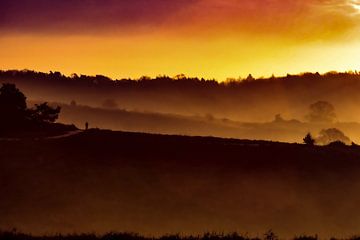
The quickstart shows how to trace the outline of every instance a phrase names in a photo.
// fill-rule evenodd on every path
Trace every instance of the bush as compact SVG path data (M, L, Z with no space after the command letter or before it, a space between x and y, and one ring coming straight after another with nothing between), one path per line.
M343 147L347 145L343 142L341 141L340 141L335 141L330 143L326 146L335 147Z

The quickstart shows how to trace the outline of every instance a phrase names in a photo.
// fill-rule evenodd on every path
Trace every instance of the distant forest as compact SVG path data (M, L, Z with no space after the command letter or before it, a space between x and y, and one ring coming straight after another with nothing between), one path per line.
M343 72L337 72L333 71L323 74L309 72L296 75L290 75L279 77L274 76L267 78L254 78L251 74L245 78L228 78L226 81L220 82L213 79L208 79L193 77L187 77L183 74L180 74L174 77L170 77L165 75L160 75L155 78L144 76L138 79L112 79L103 75L99 75L93 76L73 74L67 76L58 71L46 73L29 70L0 70L0 80L6 79L19 81L32 80L30 81L49 83L49 81L53 84L59 84L88 87L93 86L102 88L115 87L140 87L147 88L172 87L174 86L184 88L226 88L230 89L235 88L240 88L265 85L271 83L278 82L285 86L293 86L295 81L302 84L307 83L314 84L318 81L324 81L322 80L333 81L341 80L344 81L360 81L360 72L355 71Z
M209 118L228 119L246 122L265 122L272 121L277 114L281 114L285 119L293 119L304 120L311 104L320 101L325 101L330 103L335 107L338 121L360 122L360 72L330 72L325 74L313 73L306 73L281 77L260 78L256 79L250 75L243 79L232 79L222 82L200 78L189 78L182 74L173 77L165 76L159 76L155 78L143 77L139 79L122 79L114 80L102 75L90 76L73 74L70 76L66 76L59 72L45 73L27 70L0 71L0 83L14 83L28 96L30 100L43 101L103 108L124 109L131 111L177 114L185 116L209 116Z

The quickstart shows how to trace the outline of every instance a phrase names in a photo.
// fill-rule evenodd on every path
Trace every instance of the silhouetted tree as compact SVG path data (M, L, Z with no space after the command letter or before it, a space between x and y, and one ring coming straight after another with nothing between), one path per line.
M310 112L306 117L308 121L313 122L332 122L336 119L336 115L334 106L330 103L325 101L319 101L315 103L310 105Z
M314 146L313 145L315 144L315 140L310 133L308 133L303 140L306 145Z
M179 74L175 76L174 79L179 80L181 80L186 79L186 75L184 74Z
M247 78L244 80L249 81L253 81L256 79L251 75L253 74L249 74Z
M37 104L34 108L30 109L27 108L26 98L24 94L17 88L15 84L10 84L4 83L0 89L0 128L1 132L5 133L16 132L22 131L28 129L35 129L41 124L54 123L58 118L60 111L60 107L50 107L46 102L41 104Z
M36 104L34 109L31 110L32 114L31 113L31 118L37 122L44 123L52 123L56 121L58 119L61 108L59 106L57 107L53 107L49 106L47 102L40 104Z
M25 121L27 117L27 109L26 98L24 94L17 88L16 88L15 84L4 84L0 89L0 122L5 125L2 127L10 127L14 125L19 124Z

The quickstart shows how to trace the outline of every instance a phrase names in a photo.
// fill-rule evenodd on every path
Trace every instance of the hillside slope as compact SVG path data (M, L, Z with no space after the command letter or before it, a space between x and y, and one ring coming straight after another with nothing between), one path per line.
M22 231L36 234L62 232L80 232L133 231L145 234L184 233L201 233L205 231L232 231L262 233L271 228L283 236L291 237L296 233L318 233L322 236L347 235L357 232L360 221L359 199L360 167L360 149L356 147L310 147L302 145L256 141L158 135L91 130L68 138L38 141L0 142L0 179L2 195L0 199L0 229L9 229L15 227Z

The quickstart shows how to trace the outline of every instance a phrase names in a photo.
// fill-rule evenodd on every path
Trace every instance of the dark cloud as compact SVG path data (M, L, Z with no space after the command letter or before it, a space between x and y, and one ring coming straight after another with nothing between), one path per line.
M351 0L204 0L0 0L0 33L18 33L71 34L93 34L97 35L120 33L127 34L156 31L163 33L174 32L182 36L212 36L235 35L239 33L262 34L288 37L303 41L309 41L313 39L336 39L340 36L345 36L350 32L356 31L359 26L360 14L358 3Z
M84 32L105 30L106 31L112 30L119 31L123 28L155 26L164 22L169 17L198 1L196 0L179 0L175 1L159 0L74 0L0 0L0 31L13 32Z

